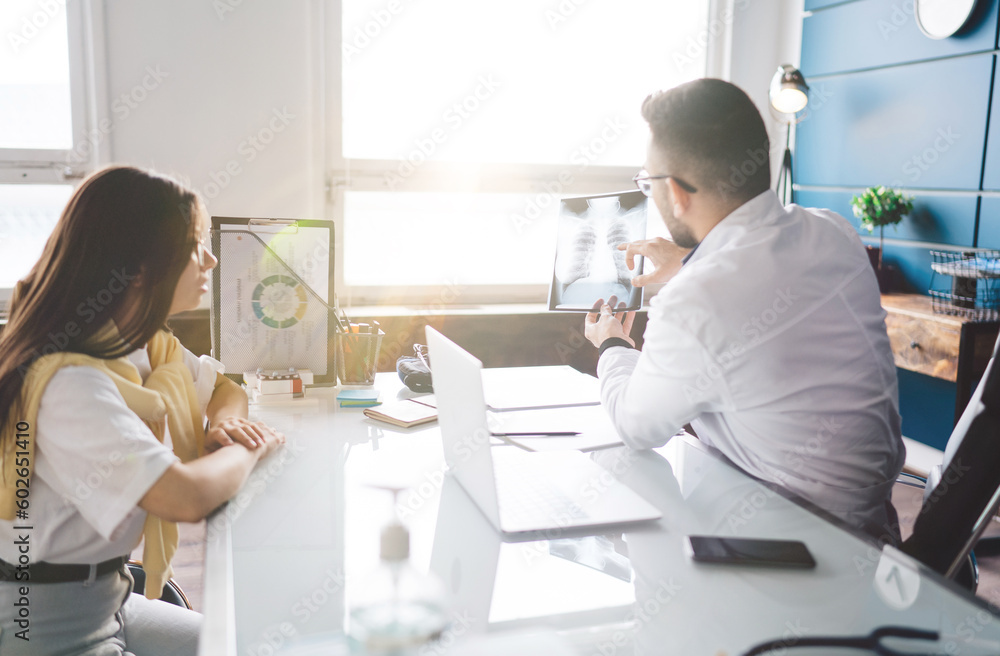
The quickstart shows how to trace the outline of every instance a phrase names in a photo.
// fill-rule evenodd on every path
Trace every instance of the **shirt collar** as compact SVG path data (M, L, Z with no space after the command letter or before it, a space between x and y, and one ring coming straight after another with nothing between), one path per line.
M690 260L695 258L696 253L700 256L719 250L728 242L747 229L771 223L786 212L784 207L774 191L769 189L741 205L724 218L709 232L698 246L685 256L681 263L685 264Z
M686 264L694 255L697 251L700 244L693 247L690 252L683 257L681 261L682 266Z

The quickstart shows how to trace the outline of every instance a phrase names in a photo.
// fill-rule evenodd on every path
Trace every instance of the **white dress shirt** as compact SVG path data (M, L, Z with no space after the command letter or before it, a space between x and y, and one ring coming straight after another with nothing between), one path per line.
M703 442L714 446L740 468L759 478L779 484L854 525L878 528L886 519L884 504L906 457L901 438L896 374L874 273L856 231L840 216L830 211L783 206L771 190L742 205L712 229L677 275L651 300L642 351L619 346L606 349L598 363L602 400L625 443L636 450L660 446L689 422Z
M12 563L19 561L16 540L26 535L30 544L28 552L30 562L44 561L56 563L93 564L132 552L140 538L146 514L137 503L175 460L168 432L162 444L127 404L109 376L90 366L70 366L59 369L45 388L38 412L33 474L30 480L28 520L0 521L0 559ZM194 377L197 396L203 415L211 396L221 363L207 356L197 357L185 350L183 359ZM144 381L152 373L147 351L139 348L128 356ZM28 531L13 528L24 525L33 527Z

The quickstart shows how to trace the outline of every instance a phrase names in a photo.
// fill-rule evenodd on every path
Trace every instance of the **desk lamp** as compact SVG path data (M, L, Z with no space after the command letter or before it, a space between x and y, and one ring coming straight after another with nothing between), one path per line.
M802 120L805 116L805 109L808 103L808 94L809 88L799 70L790 65L786 64L778 67L772 79L769 90L769 101L772 114L777 119L787 125L786 142L783 159L777 182L776 190L784 205L793 202L793 181L792 154L790 148L790 138L792 125Z

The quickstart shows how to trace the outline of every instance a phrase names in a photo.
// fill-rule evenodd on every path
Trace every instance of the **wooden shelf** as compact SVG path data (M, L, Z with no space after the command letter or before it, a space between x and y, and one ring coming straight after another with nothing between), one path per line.
M934 313L930 297L916 294L882 294L882 304L887 313L886 326L896 367L957 383L956 420L970 398L974 383L981 377L991 355L1000 327L1000 321L974 321L957 316Z

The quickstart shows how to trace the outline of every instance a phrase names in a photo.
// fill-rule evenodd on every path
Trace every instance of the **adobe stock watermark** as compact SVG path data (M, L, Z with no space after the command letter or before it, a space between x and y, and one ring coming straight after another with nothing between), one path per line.
M443 485L446 476L447 466L444 465L424 472L422 481L409 489L397 502L395 507L396 515L400 520L405 520L411 517L421 510L428 501L436 495Z
M980 609L974 613L967 615L955 624L954 636L947 641L943 648L943 653L951 656L955 656L968 652L970 647L973 653L979 653L984 646L976 645L979 634L988 627L996 626L997 620L996 615L1000 614L1000 609L993 599L986 598L987 609ZM989 645L995 648L995 642Z
M461 298L467 285L464 281L457 278L449 278L441 288L436 299L420 308L415 314L410 324L410 328L397 331L391 335L391 339L384 339L377 363L378 370L383 371L389 370L395 367L395 362L404 352L408 355L412 355L411 346L415 338L418 343L423 343L422 329L424 324L418 317L438 313Z
M561 363L565 365L570 363L573 355L577 353L581 348L589 344L584 333L583 329L578 326L574 326L569 332L565 340L561 340L556 343L554 347Z
M392 23L396 18L412 2L404 2L400 0L388 0L383 7L371 11L363 24L354 26L353 30L343 38L342 50L345 64L349 64L374 42Z
M791 471L799 473L806 467L808 461L825 453L827 447L844 428L844 424L838 421L836 417L824 416L818 420L818 425L810 437L782 455L786 464ZM776 492L765 485L742 498L738 508L727 515L726 524L733 531L744 527L761 511L766 507L769 500L781 496ZM763 467L771 481L790 489L795 489L790 482L791 475L788 470L769 466Z
M624 133L629 126L618 116L605 119L598 133L592 138L572 151L569 158L572 167L560 170L555 178L541 183L542 191L530 196L523 212L511 214L510 218L518 234L543 216L544 212L554 205L569 186L573 184L577 175L597 161Z
M902 171L908 178L911 184L917 183L927 171L931 169L945 153L947 153L962 136L954 131L953 127L949 126L945 128L939 128L934 137L923 150L915 154L903 164ZM902 186L895 181L892 186Z
M884 41L889 41L892 36L899 32L905 26L914 19L915 13L915 0L905 0L901 3L895 3L891 6L890 11L888 16L879 18L876 23L880 33ZM939 0L939 2L947 2L950 0Z
M145 67L143 77L127 91L123 92L112 102L111 107L115 119L102 118L95 128L91 129L74 147L67 155L65 159L66 163L71 165L85 162L89 160L97 146L101 144L114 130L119 123L125 120L149 97L150 93L159 88L165 79L171 76L169 72L163 70L162 66L158 65Z
M282 648L298 636L300 627L306 624L315 614L320 612L333 599L342 593L348 580L346 573L341 569L328 569L321 573L323 577L313 590L299 598L291 607L291 612L297 621L297 625L287 620L266 627L260 634L259 640L247 649L248 656L273 656L281 652Z
M809 90L808 99L807 111L812 114L820 110L832 99L836 96L825 84L823 81L813 83Z
M557 3L544 11L544 16L549 26L550 30L555 31L562 25L571 19L581 7L588 3L589 0L561 0Z
M57 16L64 15L66 11L65 0L36 0L37 10L21 17L20 24L17 30L8 32L7 37L12 50L16 54L50 25Z
M81 322L73 320L67 321L61 330L50 332L46 335L47 341L40 349L34 349L29 360L18 368L18 373L24 380L32 364L40 357L56 353L64 350L74 338L80 337L83 333L83 327L104 316L103 312L110 306L116 296L124 292L132 281L136 278L136 274L127 274L125 268L112 270L107 284L93 295L80 302L75 309L76 316L80 318Z
M622 449L615 453L613 463L600 465L600 473L592 476L581 482L578 497L585 503L594 504L632 468L636 461L637 453L630 449ZM587 511L573 502L566 511L550 515L550 520L558 527L546 530L542 533L543 539L522 543L521 548L526 564L531 565L535 559L550 554L547 540L555 540L563 537L563 530L573 524L574 516L580 516Z
M228 16L228 14L235 12L237 8L243 4L244 0L212 0L212 6L219 20L224 21Z
M730 175L728 180L716 182L717 192L724 197L733 196L763 169L770 166L769 142L765 142L758 147L746 149L746 159L737 164L730 165Z
M761 511L767 506L770 500L779 497L778 493L765 486L761 486L743 497L735 509L726 515L726 526L734 532L748 525L754 518Z
M492 73L479 76L475 87L468 93L448 107L441 116L442 125L433 128L425 135L416 139L408 152L402 156L396 170L385 173L384 182L390 190L395 190L398 185L411 176L436 153L441 146L480 110L484 103L493 97L502 84Z
M631 612L627 615L626 620L630 625L628 629L621 629L612 634L609 639L596 644L592 653L596 656L616 656L621 648L632 654L631 646L635 635L645 626L653 622L673 601L683 590L682 586L674 582L672 578L667 579L659 579L657 587L646 599L642 600L637 599Z
M715 360L693 375L692 383L685 383L682 389L691 401L699 400L703 393L711 389L733 362L759 343L768 333L772 332L781 317L793 307L799 296L794 294L790 286L783 289L775 289L772 302L762 310L741 325L739 333L742 340L733 341Z
M449 653L456 642L469 631L477 619L464 610L460 612L454 610L451 614L451 619L446 628L437 639L420 647L417 652L418 656L444 656Z
M225 505L224 509L215 514L206 524L206 541L217 539L218 534L231 526L233 521L239 518L254 499L264 493L271 482L284 475L286 467L297 460L306 450L298 440L289 439L284 446L256 467L238 493Z
M465 436L451 447L453 455L454 466L443 465L424 472L421 481L408 489L405 494L396 503L395 510L399 519L406 520L419 512L428 501L438 494L444 483L448 471L456 471L473 458L475 454L484 448L489 449L493 440L493 436L490 430L481 428ZM493 429L502 431L502 423L494 425Z
M395 506L396 516L401 520L406 520L421 510L427 502L438 494L443 485L449 470L456 470L469 461L480 449L492 447L493 431L502 432L506 419L503 413L494 413L490 429L478 429L471 434L465 436L452 447L455 465L451 467L445 464L424 471L420 482L413 485L398 500Z
M296 115L290 112L287 107L272 109L270 118L262 127L242 140L236 148L236 153L239 157L230 159L222 168L209 172L210 181L204 184L199 193L204 197L208 199L214 199L232 183L233 179L242 174L244 165L252 162L273 142L277 135L285 131L292 121L296 119Z
M137 451L139 442L144 441L146 437L136 433L126 432L120 436L125 448L121 449L114 449L107 453L100 459L89 464L89 471L82 475L74 478L73 482L72 497L78 501L86 500L108 480L117 468L132 460L131 456ZM72 503L67 496L66 501Z

